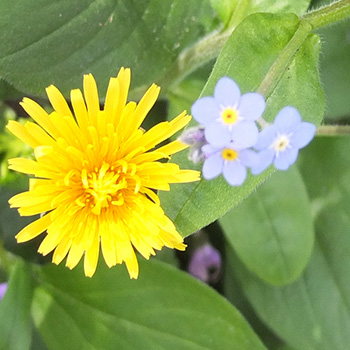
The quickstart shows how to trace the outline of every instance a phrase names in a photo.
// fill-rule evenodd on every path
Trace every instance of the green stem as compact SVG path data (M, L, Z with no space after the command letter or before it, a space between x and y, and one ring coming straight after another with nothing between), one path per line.
M316 135L319 136L349 136L350 134L350 125L322 125L318 127Z
M314 29L322 27L342 20L350 16L350 0L341 0L315 10L308 13L303 16L302 19L308 22Z
M164 80L159 82L159 85L166 88L169 81L173 85L177 85L183 78L207 62L214 59L219 56L221 49L231 34L233 29L229 29L222 32L218 32L204 38L191 47L183 51L173 65L165 75Z
M157 83L165 89L169 88L169 81L172 86L176 86L180 82L188 75L195 70L206 63L218 57L222 48L236 27L246 15L251 0L240 0L237 5L226 28L222 31L215 32L205 37L192 46L182 52L176 61L164 76L162 80Z
M284 72L285 72L297 51L304 42L309 34L312 28L308 22L301 21L295 33L287 45L272 65L259 87L257 91L263 95L267 99L275 88L279 82Z
M251 2L251 0L239 0L239 1L232 14L229 22L227 27L232 29L233 28L234 28L245 18L247 14L248 8Z
M181 82L185 77L198 68L208 62L218 57L223 46L236 27L245 16L247 12L251 0L240 0L232 15L227 27L222 31L215 32L202 39L192 46L183 51L161 80L157 82L162 88L167 89L171 86L175 86ZM311 30L317 28L339 21L350 16L350 0L341 0L334 3L308 13L301 17L300 25L292 39L275 62L260 86L259 91L267 97L279 81L278 77L283 70L288 64ZM132 92L137 96L147 87L142 86ZM271 85L272 81L275 84Z

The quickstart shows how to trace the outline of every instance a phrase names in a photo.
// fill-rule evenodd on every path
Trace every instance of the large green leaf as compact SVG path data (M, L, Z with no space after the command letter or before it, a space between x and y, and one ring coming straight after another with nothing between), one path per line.
M11 275L7 291L0 303L0 349L9 350L24 350L29 349L31 342L31 331L30 310L32 298L32 282L29 269L27 265L21 261L18 261Z
M83 349L168 349L214 349L261 350L265 349L257 337L239 313L223 298L202 283L167 265L154 261L142 261L139 280L130 280L123 268L119 266L110 270L101 265L93 279L84 278L81 266L72 271L62 267L50 266L39 271L41 284L36 290L32 309L34 320L43 338L50 349L68 350Z
M324 99L319 80L317 67L319 50L319 38L314 35L307 36L308 26L303 24L302 28L298 30L300 23L296 15L286 14L282 15L264 14L255 14L245 19L235 30L224 47L216 63L213 71L203 91L202 96L211 95L219 78L223 76L229 76L237 81L243 93L256 90L262 85L267 92L267 106L264 116L266 120L273 120L279 109L286 105L292 105L299 109L304 119L319 125L324 111ZM168 214L175 222L180 232L185 236L212 222L240 202L252 192L272 171L268 171L257 177L249 176L244 185L240 187L231 187L220 177L211 181L203 180L194 184L173 186L173 192L161 194L162 204ZM194 167L187 159L186 151L173 157L173 161L180 164L183 168ZM301 40L301 46L295 45L297 40ZM299 39L301 34L305 36L305 41Z
M350 243L350 171L347 165L350 161L349 150L350 138L344 137L335 139L323 138L316 139L305 152L301 168L306 184L310 185L310 191L314 209L316 238L314 251L309 264L301 276L293 283L284 287L273 287L263 282L242 267L238 268L240 264L238 260L232 265L236 270L245 292L255 309L268 326L292 346L299 350L339 350L348 349L350 341L350 261L349 257Z
M347 349L350 342L350 280L349 276L350 264L348 257L350 246L350 235L349 204L341 208L332 206L321 212L316 221L317 239L311 260L305 271L295 283L285 287L272 287L264 283L246 271L240 274L240 279L246 294L261 318L280 336L297 349L318 350L340 350Z
M134 87L160 80L182 50L212 29L215 19L209 1L201 0L144 0L140 1L118 0L95 1L89 0L72 1L20 0L16 1L4 0L0 2L0 73L3 78L20 90L30 94L43 95L45 87L54 83L65 93L82 84L82 73L92 72L103 88L107 85L109 77L116 74L120 66L132 67L133 72L133 83Z
M259 187L257 191L235 208L220 219L220 223L224 230L225 236L248 269L267 282L278 285L289 283L298 277L308 262L312 252L314 235L311 211L311 207L303 181L297 169L294 167L287 172L277 172L272 177Z
M317 137L302 153L300 158L299 166L312 201L315 214L325 206L329 204L335 204L343 199L344 194L350 193L350 168L346 165L350 163L349 149L350 147L350 139L347 135L340 137Z

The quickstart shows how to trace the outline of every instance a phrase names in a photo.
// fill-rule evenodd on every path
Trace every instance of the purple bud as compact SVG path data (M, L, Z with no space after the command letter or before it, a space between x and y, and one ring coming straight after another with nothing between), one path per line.
M191 147L188 158L189 158L190 162L191 161L195 164L197 164L202 163L205 159L205 155L203 151L201 146L197 147L193 146L194 147Z
M206 143L206 140L204 134L204 127L200 126L195 126L197 127L192 127L185 130L179 138L179 142L180 141L188 145L192 146L200 144L202 145Z
M0 302L3 297L7 289L7 283L0 283Z
M195 277L206 283L216 283L220 275L221 269L221 255L214 247L207 243L207 244L201 246L196 249L191 258L188 268L189 273Z

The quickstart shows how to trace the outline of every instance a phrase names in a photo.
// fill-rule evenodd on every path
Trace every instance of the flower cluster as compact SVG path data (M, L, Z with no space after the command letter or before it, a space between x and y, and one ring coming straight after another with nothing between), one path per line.
M29 216L41 213L41 217L24 228L15 236L18 242L28 241L45 232L45 236L38 250L44 255L53 252L53 263L58 264L66 258L66 265L72 270L84 256L84 273L90 277L95 273L100 251L109 267L125 262L131 278L138 278L138 265L135 250L147 259L163 246L185 250L183 239L162 209L156 190L170 190L169 184L195 181L199 179L199 172L191 170L181 170L177 164L167 163L159 161L186 148L184 144L176 140L155 149L160 144L187 125L191 118L184 112L169 122L163 122L146 131L141 128L141 124L157 99L160 89L153 83L138 104L127 99L130 82L130 69L122 68L117 76L110 79L104 106L101 110L96 82L91 74L84 76L83 93L78 89L71 91L72 110L59 90L54 85L47 88L48 97L53 107L53 112L48 114L39 104L25 97L21 105L36 123L29 121L24 125L15 121L10 121L7 127L18 138L33 148L35 159L15 158L9 161L10 169L32 175L28 191L16 195L9 200L11 207L18 208L21 215Z
M272 164L279 170L285 170L296 161L299 149L305 147L314 137L316 130L315 125L307 122L303 122L297 109L290 106L284 107L278 114L273 125L269 125L259 132L257 124L265 109L265 99L260 93L251 92L242 95L238 86L231 78L223 77L218 81L214 91L214 96L200 98L192 105L192 114L195 120L203 126L198 127L206 139L201 141L200 152L196 151L196 158L204 160L202 174L205 179L210 180L222 174L226 181L233 186L239 186L245 181L248 167L254 175L260 174ZM191 133L185 132L181 140L192 146L191 135L195 134L195 129L191 128ZM199 146L196 144L197 151Z

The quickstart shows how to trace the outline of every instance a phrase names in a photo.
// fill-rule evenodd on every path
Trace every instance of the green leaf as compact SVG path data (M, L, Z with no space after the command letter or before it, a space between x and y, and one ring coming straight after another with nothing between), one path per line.
M22 350L29 349L31 342L31 331L30 310L32 298L32 283L29 266L19 260L15 266L11 274L7 290L4 297L0 303L0 349L13 350Z
M177 349L223 349L252 350L265 349L259 340L239 313L223 298L207 286L185 274L166 265L155 261L142 261L139 280L130 280L124 269L119 266L111 269L101 265L92 280L84 277L81 266L72 271L62 267L50 266L39 271L41 284L35 291L33 307L33 317L39 331L50 349L117 349Z
M296 349L321 350L333 350L347 349L350 342L350 262L349 258L350 242L350 171L347 165L350 160L349 148L350 138L323 138L319 137L304 151L300 168L307 184L310 188L310 195L313 201L315 228L316 237L315 246L310 262L300 277L293 283L284 287L272 287L263 282L242 267L238 260L233 264L247 296L257 312L269 327Z
M330 204L336 204L343 200L344 194L350 194L350 170L348 166L344 166L350 162L349 146L350 147L350 137L317 137L301 154L300 161L298 164L312 201L313 211L315 215L324 207ZM315 177L315 171L318 175Z
M247 16L253 13L259 12L282 13L295 13L299 15L303 14L307 9L310 3L310 0L281 0L277 1L273 0L210 0L213 7L218 14L222 22L226 25L230 20L234 20L237 15L243 16Z
M348 257L350 246L350 225L349 214L350 207L348 204L341 207L331 206L321 212L316 221L317 238L313 255L310 262L305 271L295 283L285 287L271 287L256 278L247 271L240 273L240 279L246 294L257 312L269 327L296 349L320 350L339 349L347 349L350 342L350 280L349 276L350 264Z
M307 264L312 253L314 236L311 212L311 207L303 181L297 169L294 167L286 172L276 172L272 177L259 187L257 191L235 208L219 220L220 224L223 228L225 236L247 268L268 283L279 285L290 283L299 276Z
M266 120L273 120L279 110L287 105L291 105L299 109L304 120L319 124L324 112L324 99L319 80L317 67L319 50L319 38L315 35L307 35L309 29L306 24L298 31L300 23L296 15L286 14L282 15L264 14L255 14L245 19L235 30L224 47L216 63L213 71L203 91L202 96L212 95L215 86L219 78L223 76L228 76L234 79L240 86L242 93L257 90L262 84L268 92L266 96L267 100L267 106L264 116ZM221 176L215 180L209 181L202 180L196 183L185 185L175 185L170 193L164 193L160 195L163 206L166 212L174 221L179 231L185 236L210 223L238 204L253 191L265 179L270 175L270 170L259 176L249 176L243 186L237 187L230 187ZM188 160L186 152L182 153L173 157L173 162L179 164L183 168L195 168ZM300 39L300 46L295 44Z
M167 1L147 0L141 1L119 0L93 1L89 0L49 2L45 0L26 1L22 0L17 1L5 0L0 2L0 73L2 77L21 91L37 95L43 95L45 87L54 83L66 94L73 88L82 86L82 74L91 72L101 84L101 97L104 93L110 76L114 76L121 66L131 67L133 72L132 85L136 87L160 80L184 48L193 43L214 28L215 17L208 0L181 0Z
M262 12L266 12L279 13L283 12L286 13L291 12L300 15L304 13L308 8L311 1L309 0L281 0L277 1L273 0L250 0L250 9L249 13Z

